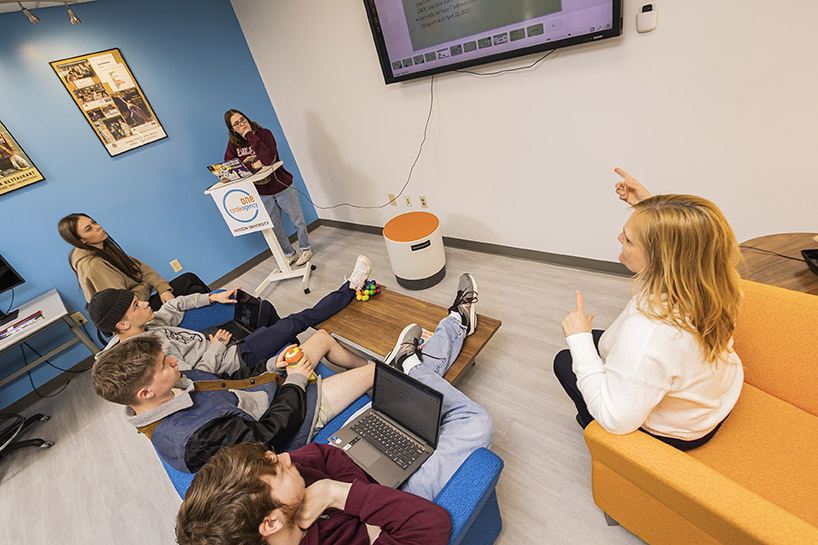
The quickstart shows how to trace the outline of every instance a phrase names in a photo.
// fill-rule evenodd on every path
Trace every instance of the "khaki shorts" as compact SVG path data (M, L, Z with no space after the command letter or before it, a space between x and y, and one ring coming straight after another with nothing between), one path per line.
M335 418L336 414L331 407L325 394L322 387L322 391L318 415L314 430L317 431L321 429L334 418Z

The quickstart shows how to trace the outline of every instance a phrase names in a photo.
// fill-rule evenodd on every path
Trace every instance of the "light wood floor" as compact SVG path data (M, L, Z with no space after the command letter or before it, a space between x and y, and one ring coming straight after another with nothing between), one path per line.
M322 295L337 287L351 270L357 253L368 255L374 264L373 278L395 290L448 307L452 300L460 272L472 272L480 285L479 312L500 319L502 327L458 383L459 388L486 408L495 420L496 432L493 449L506 463L497 488L504 527L498 545L556 544L631 544L643 542L622 527L607 527L601 511L593 504L590 481L590 458L574 417L575 411L550 370L553 357L565 345L559 322L575 305L574 289L583 290L587 311L596 313L595 327L604 328L616 317L629 298L630 279L461 250L447 249L447 277L429 290L412 292L399 287L391 273L383 238L324 226L311 233L317 268L311 279L311 294L304 295L297 279L271 286L264 294L284 314L297 311L318 301ZM149 442L123 421L120 408L96 398L91 387L89 372L78 377L57 397L41 401L26 413L48 413L54 417L28 433L27 437L44 437L57 443L50 450L29 449L13 453L0 462L0 543L29 544L174 544L173 525L180 502ZM240 278L237 283L252 291L273 267L272 258Z

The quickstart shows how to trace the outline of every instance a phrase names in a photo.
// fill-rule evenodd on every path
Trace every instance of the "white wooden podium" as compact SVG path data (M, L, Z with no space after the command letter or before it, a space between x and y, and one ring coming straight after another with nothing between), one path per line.
M293 278L302 278L304 293L309 294L309 280L311 271L316 269L309 260L303 267L295 268L291 267L272 229L273 224L261 200L253 182L262 180L284 163L280 162L264 167L252 176L235 181L225 182L218 181L204 192L212 197L223 218L234 236L241 236L254 232L261 231L276 262L277 266L254 291L254 295L259 296L273 282Z

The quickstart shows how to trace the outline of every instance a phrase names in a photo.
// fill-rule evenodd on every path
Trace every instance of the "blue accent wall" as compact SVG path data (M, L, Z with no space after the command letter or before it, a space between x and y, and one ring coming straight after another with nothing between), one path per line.
M70 25L64 6L33 10L42 22L32 26L21 12L0 13L0 119L47 180L0 196L0 252L27 281L14 292L14 307L55 287L72 310L84 310L85 300L67 260L70 247L58 236L57 221L70 212L84 212L95 218L127 252L145 262L167 279L175 276L168 262L179 258L184 268L210 283L267 248L261 233L232 238L211 198L202 193L215 179L204 167L222 160L227 141L223 112L235 107L274 132L282 159L294 175L297 188L307 191L229 1L215 0L194 3L153 0L106 0L72 5L82 24ZM48 62L118 47L169 138L111 158L50 66ZM0 409L33 391L27 375L0 389ZM67 326L30 343L42 353L71 338ZM24 365L19 347L0 356L0 379ZM62 368L70 367L89 355L80 344L50 362ZM36 387L61 373L45 363L30 374ZM318 218L313 206L302 197L302 205L308 224ZM11 293L0 294L0 308L6 310L11 303ZM288 233L295 231L285 220ZM93 338L96 330L87 325Z

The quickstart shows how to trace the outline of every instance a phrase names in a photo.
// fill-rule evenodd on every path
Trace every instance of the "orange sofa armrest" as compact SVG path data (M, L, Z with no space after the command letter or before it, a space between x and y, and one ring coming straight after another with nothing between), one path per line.
M611 469L720 542L727 543L818 544L818 529L683 452L639 431L624 435L615 435L607 432L595 421L585 429L584 437L593 459Z

